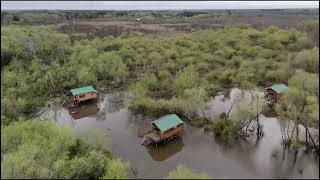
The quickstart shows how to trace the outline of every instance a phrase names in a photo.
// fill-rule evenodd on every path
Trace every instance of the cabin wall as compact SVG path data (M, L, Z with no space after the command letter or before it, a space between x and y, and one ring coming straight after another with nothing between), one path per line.
M277 99L279 96L279 94L272 90L266 90L265 93L265 97L268 98Z
M93 92L92 93L88 93L80 95L74 96L74 100L81 101L90 100L88 99L93 99L97 98L97 93Z
M168 138L174 135L180 133L178 132L183 132L184 128L184 125L178 125L177 127L169 130L163 133L164 138Z

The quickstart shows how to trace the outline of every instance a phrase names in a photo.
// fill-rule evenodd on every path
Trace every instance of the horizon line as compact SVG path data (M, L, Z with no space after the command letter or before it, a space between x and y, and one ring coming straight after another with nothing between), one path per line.
M319 7L297 8L293 8L287 7L289 8L224 8L206 9L192 9L186 8L188 9L154 9L48 9L44 8L26 9L1 9L1 11L23 11L30 10L28 11L43 10L51 11L62 10L94 10L99 11L103 10L108 11L143 11L166 10L286 10L288 9L293 10L314 9L319 9Z

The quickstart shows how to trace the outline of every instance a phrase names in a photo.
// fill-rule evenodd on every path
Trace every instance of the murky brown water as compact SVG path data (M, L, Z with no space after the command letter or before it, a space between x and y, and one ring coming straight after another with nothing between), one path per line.
M145 147L140 144L142 135L148 127L150 120L135 116L130 113L123 101L113 94L108 94L99 100L99 104L92 103L87 110L73 113L75 110L69 111L61 107L52 108L44 113L43 116L54 118L60 125L74 127L77 133L85 128L90 127L99 129L111 138L111 149L114 156L119 157L130 162L138 178L165 178L171 170L175 169L177 165L184 164L192 169L205 172L214 178L319 178L319 161L310 155L306 155L302 151L298 153L296 164L293 164L294 154L290 153L286 155L286 159L282 161L282 156L280 143L281 139L280 124L276 118L272 117L260 116L262 126L263 124L264 135L258 144L248 142L244 142L233 144L232 147L227 147L220 143L211 135L198 128L187 126L186 131L182 137L171 141L157 147ZM233 95L237 93L238 89L233 89L230 93L231 98L220 94L209 103L210 109L206 111L213 117L222 112L228 110L232 102ZM279 153L277 157L271 155L274 149L280 149ZM134 173L130 172L130 177L135 178Z

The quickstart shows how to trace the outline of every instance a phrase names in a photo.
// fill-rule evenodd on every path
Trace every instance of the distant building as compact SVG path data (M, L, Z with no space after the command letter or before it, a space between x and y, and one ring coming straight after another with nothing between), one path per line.
M282 94L288 90L288 86L284 84L275 84L269 87L265 88L264 96L268 103L274 103L279 99Z
M74 89L71 89L72 97L73 101L79 102L97 98L97 91L91 86L87 86L83 87Z

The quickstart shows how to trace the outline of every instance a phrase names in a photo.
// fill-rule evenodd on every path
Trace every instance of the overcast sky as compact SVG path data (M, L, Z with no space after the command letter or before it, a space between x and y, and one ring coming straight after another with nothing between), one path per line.
M194 1L148 1L82 1L39 1L1 1L1 10L10 10L51 9L76 10L84 9L89 10L146 10L187 9L270 9L293 8L319 8L319 1L202 1L198 2Z

